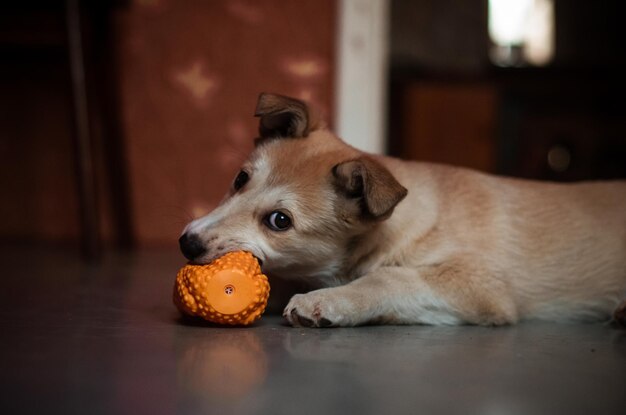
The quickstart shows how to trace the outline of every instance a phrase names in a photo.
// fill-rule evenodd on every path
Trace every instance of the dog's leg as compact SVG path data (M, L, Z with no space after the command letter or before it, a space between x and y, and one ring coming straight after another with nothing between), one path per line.
M471 274L479 269L454 261L415 269L396 267L386 267L380 268L344 286L322 289L294 296L286 307L283 315L293 326L320 327L353 326L371 323L410 324L466 324L499 325L513 323L518 319L514 304L508 297L505 285L484 275Z

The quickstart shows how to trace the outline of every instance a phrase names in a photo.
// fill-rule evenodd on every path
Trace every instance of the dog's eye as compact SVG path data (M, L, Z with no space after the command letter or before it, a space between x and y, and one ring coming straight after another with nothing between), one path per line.
M268 215L265 219L265 224L271 229L275 231L283 231L289 229L291 226L291 219L287 215L280 211L274 211Z
M242 170L243 171L240 171L235 180L233 185L235 190L237 191L241 189L248 181L249 177L248 173Z

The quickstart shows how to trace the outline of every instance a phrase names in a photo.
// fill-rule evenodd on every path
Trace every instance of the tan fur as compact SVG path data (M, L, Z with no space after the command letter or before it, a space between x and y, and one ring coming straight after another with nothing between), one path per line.
M217 211L190 224L185 231L199 235L208 251L195 261L206 262L230 250L247 249L263 261L263 270L271 276L315 280L328 287L293 297L285 309L285 316L293 325L316 326L348 326L374 322L400 323L501 325L532 318L555 320L606 320L626 297L626 181L568 184L544 183L497 177L470 170L427 163L407 162L388 157L367 155L347 145L326 129L292 124L287 127L306 133L299 137L273 137L271 128L262 131L266 135L243 168L251 172L250 182L238 192L232 192ZM293 219L293 228L280 233L263 226L263 215L276 208L288 210ZM270 100L274 112L285 97ZM363 196L355 195L364 179ZM294 120L308 122L300 113ZM623 307L615 315L624 314Z

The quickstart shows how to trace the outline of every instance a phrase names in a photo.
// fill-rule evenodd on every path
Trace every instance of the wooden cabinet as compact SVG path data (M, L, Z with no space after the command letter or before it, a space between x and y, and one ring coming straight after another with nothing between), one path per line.
M390 123L390 153L408 159L432 161L469 167L484 171L533 179L564 181L619 178L626 178L626 107L618 74L574 73L547 71L516 70L505 72L496 72L479 80L407 80L395 83L392 89Z
M393 130L390 137L391 149L394 154L407 159L425 160L464 166L486 171L496 171L496 151L495 134L497 102L497 91L493 86L483 83L416 82L407 84L398 92L397 113L392 115Z

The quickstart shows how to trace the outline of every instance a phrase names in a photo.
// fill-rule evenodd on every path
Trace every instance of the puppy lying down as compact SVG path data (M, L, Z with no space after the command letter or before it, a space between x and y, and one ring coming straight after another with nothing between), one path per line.
M264 272L272 277L305 279L320 282L325 288L293 296L284 310L284 317L294 326L330 327L378 323L401 324L465 324L496 325L511 324L523 319L541 319L559 321L615 319L623 323L626 315L626 181L567 184L544 183L494 176L466 169L366 154L344 143L311 116L305 102L272 94L261 94L255 111L261 122L256 147L239 171L226 198L213 212L188 224L179 242L184 256L197 263L206 263L232 250L248 250L261 261Z

